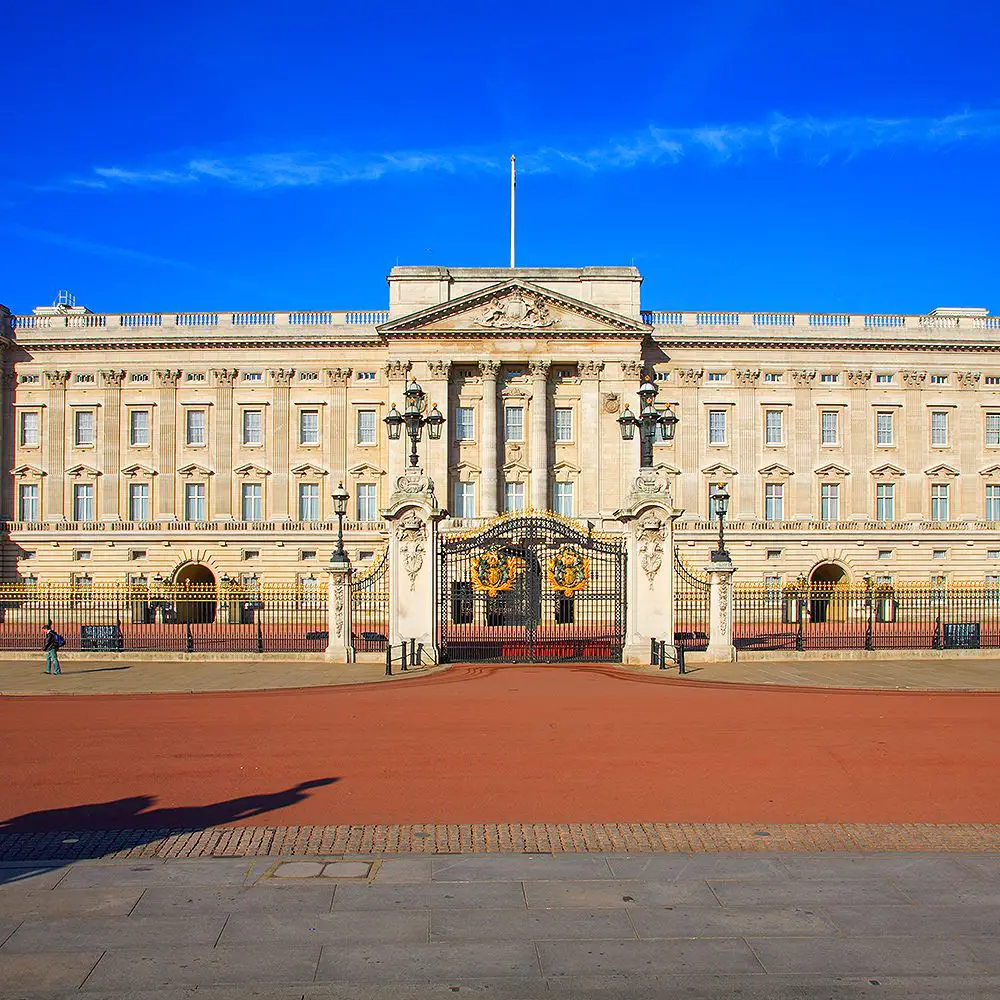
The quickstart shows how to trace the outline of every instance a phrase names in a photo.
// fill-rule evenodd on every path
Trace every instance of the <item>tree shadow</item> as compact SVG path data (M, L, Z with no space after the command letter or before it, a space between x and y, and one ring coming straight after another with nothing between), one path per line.
M293 805L309 797L309 790L334 784L338 777L307 780L280 791L244 796L200 806L156 807L156 796L143 795L64 808L35 811L0 821L0 866L0 884L23 879L60 865L44 863L98 858L174 835L231 825Z

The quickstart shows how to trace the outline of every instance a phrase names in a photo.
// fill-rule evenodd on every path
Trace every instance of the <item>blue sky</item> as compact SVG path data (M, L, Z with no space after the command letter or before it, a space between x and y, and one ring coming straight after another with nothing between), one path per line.
M31 0L5 10L0 167L0 299L18 313L47 302L64 286L95 311L231 309L382 308L386 301L385 275L393 264L506 265L509 155L518 155L518 263L526 267L635 263L643 272L645 308L921 312L939 305L979 305L1000 312L1000 209L996 192L1000 143L1000 62L994 57L1000 14L995 2L696 0L631 3L340 2L177 0L170 4Z

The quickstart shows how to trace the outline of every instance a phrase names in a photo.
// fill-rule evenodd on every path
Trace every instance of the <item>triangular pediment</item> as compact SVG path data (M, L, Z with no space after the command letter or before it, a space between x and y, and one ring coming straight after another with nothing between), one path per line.
M987 477L995 477L1000 476L1000 464L995 464L983 469L978 473L982 476ZM16 475L18 470L14 470Z
M369 462L362 462L348 469L348 473L352 476L356 478L364 476L381 476L386 474L384 470Z
M24 464L17 467L12 470L12 475L19 478L39 478L45 476L46 472L39 468L26 464Z
M324 476L328 474L328 471L311 463L306 463L295 467L290 470L293 475L298 476Z
M732 476L736 475L738 471L722 462L718 462L702 469L702 474L717 476L717 475Z
M891 463L886 463L871 470L870 475L878 477L899 477L906 474L903 469Z
M553 471L557 473L561 472L566 473L580 474L581 468L577 465L567 460L563 460L554 464Z
M481 467L475 463L468 460L462 460L451 468L460 475L477 475L481 473Z
M93 478L101 475L100 471L91 466L83 464L77 464L67 469L66 474L71 477L78 478Z
M931 468L925 470L925 475L929 476L953 478L959 476L959 471L953 467L945 463L941 463Z
M649 331L640 321L545 288L519 278L514 278L395 319L379 327L380 333L392 336L421 335L439 336L528 337L555 337L600 335L633 338L642 336Z
M787 477L793 475L793 470L782 464L776 462L768 465L758 470L760 475L779 475Z
M260 466L253 463L247 463L238 467L233 470L236 475L243 476L253 476L262 477L270 475L270 471Z
M209 476L214 475L212 471L205 467L195 463L191 463L182 467L177 470L178 474L185 476Z
M836 463L831 462L814 470L814 474L822 476L834 476L845 477L850 475L850 470Z
M151 478L158 473L150 467L139 463L135 463L122 469L122 474L128 477L147 477Z

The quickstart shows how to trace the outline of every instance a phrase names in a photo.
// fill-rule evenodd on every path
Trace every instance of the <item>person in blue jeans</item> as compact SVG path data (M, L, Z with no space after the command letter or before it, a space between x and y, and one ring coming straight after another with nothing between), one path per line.
M46 654L46 666L45 673L56 674L61 674L61 670L58 657L58 649L61 644L59 637L50 624L45 626L45 636L43 644L43 650Z

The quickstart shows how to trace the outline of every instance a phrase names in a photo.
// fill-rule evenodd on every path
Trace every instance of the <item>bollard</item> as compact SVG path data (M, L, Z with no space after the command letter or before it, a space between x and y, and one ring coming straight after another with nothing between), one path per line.
M677 657L678 671L680 675L684 675L686 673L685 662L685 648L682 644L677 646Z
M657 652L658 650L657 641L654 637L649 640L651 645L650 652L650 661L651 665L658 665Z
M190 624L186 624L186 650L189 654L194 651L194 642L193 635Z
M410 638L410 657L409 661L411 666L418 666L416 658L416 638Z
M263 653L264 649L262 631L260 621L258 617L257 624L257 653Z
M401 672L408 672L407 659L407 652L406 641L405 639L401 641Z
M392 676L392 669L391 664L392 652L391 645L387 643L385 654L385 676Z
M661 670L667 669L666 656L666 647L667 645L665 640L660 640L659 647L659 666Z

